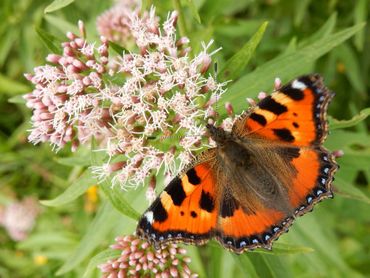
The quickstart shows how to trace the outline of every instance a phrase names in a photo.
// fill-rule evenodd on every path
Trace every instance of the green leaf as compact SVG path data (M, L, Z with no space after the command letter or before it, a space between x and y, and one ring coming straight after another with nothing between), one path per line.
M0 89L0 93L5 93L3 94L11 95L22 94L27 92L31 89L27 86L4 75L0 74L0 85L1 83Z
M335 183L339 185L338 186L337 188L336 186L334 192L341 196L346 198L361 201L370 204L370 198L359 189L355 186L347 182L343 179L337 176L336 175L336 179Z
M254 277L269 277L273 278L284 277L290 277L292 276L289 269L286 267L286 263L278 256L270 256L262 254L252 253L245 253L239 256L247 256L251 263L255 268L256 274L257 276ZM247 261L245 258L243 262Z
M142 3L141 6L141 13L144 13L145 11L149 10L153 3L153 0L142 0L141 3Z
M0 42L0 66L3 66L9 54L9 53L12 49L13 44L14 44L17 39L19 35L19 30L14 26L9 26L12 28L9 30L4 34L3 33Z
M50 34L44 30L38 27L35 28L35 29L38 35L47 48L53 53L60 53L61 51L60 46L59 48L60 43L61 42L57 43L58 39L54 36Z
M296 2L296 7L294 15L294 24L296 27L300 26L303 20L305 15L308 11L308 7L310 4L311 0L301 0Z
M254 96L261 91L268 91L272 86L274 78L279 77L283 80L289 80L297 76L297 75L305 73L305 69L306 65L311 63L328 52L335 47L352 36L364 27L365 23L362 23L325 37L301 49L289 54L278 57L266 63L259 67L251 73L241 78L230 87L224 98L221 99L219 106L222 108L225 102L230 102L233 104L235 111L240 111L246 107L246 103L240 100L248 96Z
M50 232L42 232L32 235L25 240L24 240L17 244L17 248L25 250L33 250L43 248L49 248L56 245L65 245L63 246L76 244L77 240L70 234L66 234L65 232L61 232L54 231Z
M296 254L309 253L314 251L313 249L309 247L290 244L279 242L275 242L272 247L271 251L261 248L255 250L254 252L257 253L262 253L270 255L283 255Z
M61 164L63 165L70 166L89 166L91 165L90 161L90 157L78 156L71 156L73 157L56 158L56 161Z
M368 2L369 4L368 0L358 0L355 5L354 14L355 24L361 23L366 21L369 8L367 8ZM361 51L363 50L365 38L366 30L364 29L356 34L354 38L354 42L357 49L357 50Z
M55 0L45 8L44 12L45 14L48 13L53 12L57 10L61 9L71 4L75 0Z
M325 232L325 227L322 222L322 219L318 217L314 214L308 214L294 224L295 233L307 241L315 250L313 255L317 254L322 262L328 265L332 268L337 268L341 273L346 273L351 270L341 256L339 249L339 247L336 243L336 239L329 236Z
M130 204L123 195L124 191L119 187L117 186L111 187L109 183L105 180L100 186L104 193L109 199L114 207L120 212L125 215L136 221L139 219L140 215Z
M99 209L96 216L92 222L87 229L87 233L85 234L77 247L60 269L56 273L57 276L62 275L72 270L80 264L84 260L89 257L94 250L98 246L105 240L107 236L116 225L118 220L120 216L117 211L113 208L109 202L105 202Z
M369 116L370 116L370 108L366 108L361 111L360 112L360 113L349 120L338 120L331 117L329 119L330 129L332 130L337 129L346 128L357 125L360 122L364 120Z
M109 47L113 49L118 55L123 55L123 53L127 53L128 51L123 47L114 42L110 41L109 42Z
M239 51L228 60L223 68L220 73L220 78L223 80L229 80L235 79L239 77L241 73L247 65L254 52L256 48L260 42L266 29L268 22L264 22L259 28L257 32L253 36L242 48L240 51Z
M71 33L79 34L79 30L76 24L71 24L71 23L65 20L60 17L55 16L51 15L45 15L44 17L48 23L55 27L64 34L68 31L73 32Z
M65 204L69 203L73 201L83 194L87 189L93 185L97 184L97 181L95 177L93 177L91 173L87 170L71 185L60 195L54 199L50 200L46 200L40 201L43 205L55 207L61 206Z
M335 52L336 55L339 59L344 65L345 70L344 74L347 76L352 87L359 93L360 93L362 98L365 99L367 98L365 82L361 78L362 76L360 64L353 49L347 44L343 44L337 48Z
M112 205L122 214L127 216L136 221L137 221L141 214L136 211L130 204L123 195L124 191L118 186L112 187L109 181L105 179L100 185L100 187L104 193L109 199ZM91 145L92 152L91 153L91 165L99 165L103 162L103 157L99 157L97 152L95 151L96 145L95 140L92 140Z
M207 246L208 256L206 256L210 258L208 264L206 265L207 269L207 273L209 277L220 278L221 278L221 270L223 259L224 254L224 250L222 248L221 249L219 244L215 245L216 244L211 244Z
M251 261L248 256L247 257L246 253L240 255L234 254L232 254L237 266L238 266L241 272L246 274L248 276L246 277L255 278L260 278L256 271L255 266Z
M23 97L22 95L17 95L19 96L15 96L8 99L9 104L10 103L21 104L25 104L26 102L26 101Z
M198 10L193 0L187 0L187 4L189 7L194 17L197 21L200 25L201 23L201 18L200 18Z
M90 260L88 265L83 275L83 278L87 278L92 277L92 274L95 269L96 271L97 266L100 264L107 262L108 260L116 258L120 256L121 252L120 250L116 250L108 249L101 252L96 255Z
M321 28L312 35L306 39L304 39L299 43L299 47L303 47L313 43L331 34L333 31L336 24L337 18L337 12L333 12L335 13L332 13L328 20L323 24Z

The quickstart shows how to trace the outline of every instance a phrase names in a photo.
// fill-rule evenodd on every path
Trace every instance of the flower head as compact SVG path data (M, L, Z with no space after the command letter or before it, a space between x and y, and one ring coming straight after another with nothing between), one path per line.
M0 225L4 227L8 233L11 238L16 241L20 241L26 239L29 233L32 229L35 223L35 220L40 211L40 209L37 204L37 202L33 197L29 197L18 202L14 202L1 209L0 216Z
M215 51L208 53L212 43L204 44L200 53L191 58L189 54L189 39L176 37L177 12L171 12L161 26L153 8L142 16L136 12L127 13L126 27L135 44L132 51L116 56L108 56L108 46L107 39L103 37L99 45L87 42L84 38L85 32L82 24L80 24L81 36L68 33L68 42L63 43L63 55L48 55L49 64L36 68L34 74L25 75L35 86L34 91L26 95L27 105L33 109L32 128L29 138L34 143L47 141L59 148L72 141L72 149L94 137L98 142L100 151L106 152L107 160L101 165L94 165L92 169L102 181L108 177L112 179L112 184L127 188L135 188L145 182L149 182L162 166L165 175L172 176L176 173L177 165L182 163L179 157L192 157L200 149L201 143L208 143L205 133L207 120L217 114L212 106L224 91L224 84L217 83L207 71L210 66L211 58ZM147 196L152 196L155 190L151 187L152 192Z
M197 275L191 272L188 266L190 262L190 258L185 256L186 250L174 244L171 244L156 251L149 243L131 235L130 236L118 237L116 239L116 244L112 245L110 248L121 251L120 257L111 260L97 267L103 272L103 278L110 277L192 277L197 277Z
M48 141L58 148L63 147L67 142L72 142L72 149L85 142L93 136L97 138L104 134L110 117L108 109L104 107L97 95L104 88L103 75L107 72L108 54L108 45L106 39L102 38L99 46L89 43L83 38L71 33L66 33L69 41L62 43L63 55L52 54L48 55L47 60L50 64L34 68L34 73L25 75L27 79L35 85L35 89L24 97L29 108L33 109L31 133L29 137L30 142L36 143ZM80 23L81 35L84 35L84 26Z
M140 11L139 1L133 0L121 0L116 2L114 6L99 16L96 23L98 33L105 37L109 40L114 42L119 43L125 46L132 40L132 35L129 27L130 23L130 18L133 13L138 15Z

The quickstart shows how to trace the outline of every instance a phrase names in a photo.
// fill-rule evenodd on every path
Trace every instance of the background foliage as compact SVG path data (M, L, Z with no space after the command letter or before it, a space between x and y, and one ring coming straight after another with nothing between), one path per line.
M302 73L318 72L324 76L326 83L337 94L329 108L331 133L325 145L332 150L342 149L345 155L337 160L341 167L336 176L335 185L337 193L335 199L319 204L313 212L297 220L288 234L282 236L274 246L273 252L259 250L236 256L211 243L204 247L188 247L193 262L190 267L202 277L291 277L364 277L370 275L370 219L368 214L370 201L370 146L369 123L370 60L370 28L364 24L368 19L370 4L367 0L348 1L278 0L255 1L251 0L201 0L163 1L144 1L142 9L155 5L160 15L165 18L169 10L180 9L180 33L189 36L194 52L200 48L199 42L215 39L215 49L222 46L223 50L216 54L218 79L223 80L232 79L227 92L217 106L221 115L225 115L223 103L230 100L237 113L246 108L245 97L255 97L260 90L271 91L274 78L278 76L285 82ZM43 210L29 238L17 243L11 240L4 230L0 229L0 277L53 277L57 274L66 277L99 277L96 265L106 260L115 253L107 249L117 235L129 234L134 231L137 217L147 206L143 189L123 193L118 187L111 191L109 183L103 184L95 191L96 182L85 168L92 162L100 159L85 149L73 155L66 150L55 154L48 145L31 146L26 139L31 111L25 107L20 95L33 90L22 74L44 63L44 57L63 39L67 30L76 32L77 19L81 19L86 23L89 40L97 39L95 24L96 17L111 5L110 1L58 0L49 6L50 2L39 0L1 0L0 8L0 205L5 205L13 199L32 195L43 201Z

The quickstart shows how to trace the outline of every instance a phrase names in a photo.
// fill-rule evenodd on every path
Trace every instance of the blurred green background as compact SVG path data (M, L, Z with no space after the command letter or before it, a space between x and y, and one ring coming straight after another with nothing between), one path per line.
M195 54L200 48L200 42L215 39L214 49L223 47L214 57L222 79L233 79L221 103L231 101L237 113L246 108L245 97L255 97L259 91L272 91L275 76L286 82L300 74L317 72L324 76L326 85L337 93L329 108L331 133L325 145L331 150L343 150L345 155L337 160L341 167L335 179L336 198L319 204L313 212L297 220L288 233L279 239L273 252L255 251L236 256L211 243L205 247L188 247L192 261L190 268L204 277L370 277L370 150L369 119L365 119L370 113L370 27L361 23L368 21L370 2L366 0L347 1L281 0L254 1L250 0L201 0L163 1L144 1L143 9L155 5L163 20L169 11L180 8L181 34L189 37ZM23 76L24 72L31 72L34 67L45 63L45 56L50 52L48 40L56 45L65 39L66 31L77 32L76 22L81 19L85 22L89 40L97 40L96 17L111 6L112 2L94 0L58 1L67 6L50 12L44 12L50 1L32 0L1 0L0 6L0 206L4 206L31 195L40 200L55 200L43 203L35 226L27 239L17 242L11 239L4 228L0 228L0 277L55 277L57 273L64 277L99 277L99 272L95 267L99 259L89 260L113 243L115 236L134 232L136 222L125 215L124 203L127 199L135 210L142 212L147 205L143 188L130 192L110 191L108 186L97 189L93 179L81 175L88 165L77 157L86 157L87 150L82 150L74 157L67 149L56 153L46 144L35 146L27 142L31 111L26 107L20 96L33 89ZM265 21L269 23L263 37L246 67L222 71L228 60L243 47ZM54 199L68 189L62 198Z

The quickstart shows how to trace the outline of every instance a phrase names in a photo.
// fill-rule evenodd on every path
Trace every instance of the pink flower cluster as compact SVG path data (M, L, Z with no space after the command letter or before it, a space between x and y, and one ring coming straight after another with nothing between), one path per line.
M62 45L63 55L50 54L47 59L50 64L35 68L35 73L25 75L35 85L35 89L25 96L28 105L33 111L30 141L36 143L48 141L59 149L71 141L73 150L93 137L98 139L100 150L108 156L105 164L92 166L92 170L101 180L110 177L113 185L119 185L124 188L136 187L151 179L162 167L166 176L173 176L178 169L191 161L196 151L209 142L204 138L206 122L216 115L214 104L224 91L224 84L220 84L207 72L211 64L211 57L216 51L209 53L210 44L202 44L203 50L191 59L189 41L186 37L177 39L176 34L177 12L172 12L161 26L153 8L142 17L136 12L126 12L125 29L133 39L135 46L131 52L108 57L108 40L103 36L99 45L85 41L84 24L80 23L80 36L70 33L66 34L69 40Z
M130 19L132 16L134 14L138 16L140 11L139 1L135 0L121 0L116 2L116 3L113 7L106 11L97 18L97 30L99 34L105 37L109 40L117 43L126 47L132 46L133 39L130 28Z
M0 207L0 226L3 226L6 230L11 238L16 241L21 241L27 238L28 235L34 226L36 218L40 212L40 208L38 207L37 202L33 197L29 197L17 202L15 201L4 207Z
M117 250L121 250L121 254L118 258L110 260L99 267L103 274L103 278L141 277L197 277L197 275L192 273L188 266L190 262L190 258L185 256L186 250L178 247L174 244L171 244L158 250L156 250L147 242L133 236L117 237L116 240L116 244L112 245L111 248Z
M76 149L80 143L84 143L93 137L99 138L107 132L111 118L109 108L104 106L98 96L105 87L103 76L107 73L108 53L108 41L102 37L99 47L87 42L83 37L85 33L83 23L79 22L81 37L71 33L66 33L69 41L62 44L63 55L53 54L48 55L47 60L50 64L36 67L33 74L25 74L26 78L35 85L35 89L30 93L24 96L27 102L27 106L33 110L33 115L31 119L33 127L29 136L29 140L34 143L44 142L48 141L59 149L67 143L72 141L72 150Z

